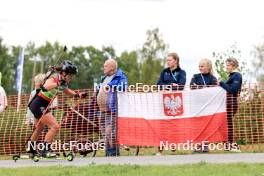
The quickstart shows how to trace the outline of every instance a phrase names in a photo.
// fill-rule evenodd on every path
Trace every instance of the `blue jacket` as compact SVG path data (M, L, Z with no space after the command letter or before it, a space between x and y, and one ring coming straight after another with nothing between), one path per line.
M213 85L217 85L217 81L216 77L211 74L207 73L209 74L204 74L198 73L200 74L194 74L192 79L191 80L190 84L191 88L191 89L200 88L204 87L204 86L208 87ZM198 86L195 86L196 85Z
M220 82L220 86L226 90L228 94L233 94L235 95L239 93L241 89L242 83L242 75L238 72L233 72L229 74L229 79L226 81L222 81Z
M229 74L229 79L226 81L221 81L219 85L227 91L227 103L226 101L227 109L227 115L228 117L232 117L237 111L238 107L238 100L237 98L241 90L242 82L242 76L240 73L236 72L233 72Z
M124 91L126 90L128 85L128 81L126 75L121 71L123 70L119 69L118 70L116 74L113 78L108 84L108 85L111 89L112 87L114 91L109 91L108 94L108 107L109 111L114 112L116 111L116 91ZM103 76L101 79L100 84L103 82L106 77L107 76Z
M177 83L175 84L182 85L177 88L176 89L179 90L183 90L186 82L186 72L179 67L176 68L176 69L172 71L168 68L165 69L161 72L160 77L157 83L157 85L171 85L173 83ZM174 74L175 76L172 75ZM175 91L175 87L174 89Z

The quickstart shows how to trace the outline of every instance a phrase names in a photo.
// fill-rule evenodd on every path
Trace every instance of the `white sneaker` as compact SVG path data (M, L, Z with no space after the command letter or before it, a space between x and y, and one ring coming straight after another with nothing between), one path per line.
M157 154L156 152L156 156L162 156L162 153L158 152Z
M52 152L47 152L45 155L45 157L50 158L56 157L58 155L56 153Z
M124 145L123 146L126 151L129 151L130 149L128 146Z
M241 152L240 147L236 144L235 144L231 147L230 151L235 152L239 152L237 153Z
M228 145L228 151L235 152L239 152L237 153L241 152L240 148L237 143L227 143Z
M233 148L229 151L240 153L242 151L239 149L235 149Z

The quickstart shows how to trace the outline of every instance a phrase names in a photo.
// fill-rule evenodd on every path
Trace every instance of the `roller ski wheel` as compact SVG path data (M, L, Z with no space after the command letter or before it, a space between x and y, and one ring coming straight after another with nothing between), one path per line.
M14 161L15 163L19 158L20 160L20 155L13 155L12 158Z
M66 159L71 162L71 160L72 162L74 158L74 154L73 153L69 153L66 155Z
M24 154L20 155L21 154L15 154L17 155L13 155L12 158L15 162L20 159L31 159L35 162L38 162L39 160L39 156L37 155L28 154Z
M38 162L39 160L39 156L35 155L34 155L32 159L34 162Z

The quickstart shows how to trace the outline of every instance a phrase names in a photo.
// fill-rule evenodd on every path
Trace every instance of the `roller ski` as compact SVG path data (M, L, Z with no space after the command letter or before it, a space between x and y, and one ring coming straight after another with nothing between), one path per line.
M26 154L19 154L13 155L13 159L15 162L20 159L31 159L35 162L38 162L40 160L52 159L61 160L67 159L69 161L73 161L74 157L74 154L71 152L68 153L64 152L62 153L63 157L60 156L60 153L56 153L52 151L50 147L47 148L49 149L43 148L45 149L39 152L38 152L31 147L29 147Z
M61 158L60 154L61 155L60 153L51 153L53 154L48 153L44 156L40 154L31 154L27 153L23 154L19 154L13 155L12 159L16 162L17 160L24 159L31 159L35 162L37 162L41 160L53 159L60 160L64 160L66 159L68 161L74 161L72 160L76 157L75 156L72 152L68 153L63 152L62 155L63 155Z

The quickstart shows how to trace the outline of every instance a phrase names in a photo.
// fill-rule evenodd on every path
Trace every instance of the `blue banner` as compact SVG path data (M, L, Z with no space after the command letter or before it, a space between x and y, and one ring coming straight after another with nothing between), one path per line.
M22 47L19 52L18 61L17 71L16 84L16 90L19 92L21 92L22 87L23 71L24 55L24 50Z

